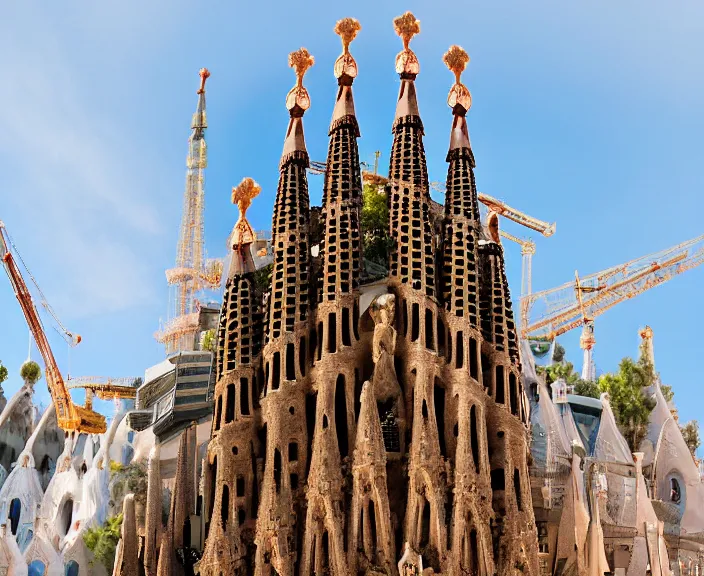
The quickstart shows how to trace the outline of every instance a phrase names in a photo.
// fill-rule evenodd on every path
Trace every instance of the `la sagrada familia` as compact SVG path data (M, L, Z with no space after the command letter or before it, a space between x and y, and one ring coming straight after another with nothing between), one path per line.
M359 71L348 47L361 27L355 19L342 19L334 29L342 37L343 53L335 62L336 98L330 129L322 208L323 239L314 251L307 174L309 160L302 123L311 101L302 79L314 58L303 48L288 57L298 81L285 100L290 116L279 166L280 173L272 226L273 266L270 289L262 296L255 285L255 235L243 214L259 188L248 178L232 193L242 212L233 234L233 253L219 325L216 364L215 410L204 470L203 487L207 539L198 570L204 576L251 574L266 576L376 574L538 574L537 539L531 502L527 460L529 452L527 416L513 313L495 217L481 225L467 120L472 97L459 78L470 57L453 45L443 59L456 77L447 101L451 109L444 227L433 226L421 117L415 89L420 63L409 45L420 24L409 12L393 22L404 47L395 60L400 86L393 128L388 201L392 247L387 280L370 286L363 283L361 230L362 181L357 140L361 133L355 113L352 85Z

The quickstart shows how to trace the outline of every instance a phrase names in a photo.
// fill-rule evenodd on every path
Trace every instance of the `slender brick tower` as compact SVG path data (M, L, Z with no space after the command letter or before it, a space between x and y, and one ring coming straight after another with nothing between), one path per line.
M199 566L201 576L225 574L244 576L251 573L253 568L250 550L253 544L258 504L259 482L256 456L259 449L255 425L255 410L258 388L261 345L261 303L255 282L255 266L252 253L257 238L246 218L246 210L261 189L252 178L245 178L237 188L233 188L232 199L239 207L240 216L232 235L232 256L220 320L216 361L215 414L210 442L208 448L208 526L207 543Z
M343 53L336 61L334 70L339 87L330 128L322 211L324 219L323 265L322 291L316 312L318 340L312 382L313 392L317 395L310 470L308 474L307 511L300 571L301 575L320 574L324 569L336 574L348 574L345 550L345 521L343 483L343 468L347 468L355 430L354 399L360 353L357 327L359 314L359 280L361 269L360 216L362 196L362 185L357 144L359 133L352 93L352 84L357 74L357 66L348 48L360 28L356 20L348 18L338 22L335 30L342 38Z
M302 118L310 103L309 95L302 83L304 74L315 60L304 48L289 55L289 65L296 70L297 84L286 96L290 119L279 169L280 175L274 212L272 235L274 265L268 316L268 340L263 353L266 382L261 402L266 446L260 509L257 520L255 574L265 576L271 574L292 575L298 559L297 549L305 515L301 497L308 459L308 431L306 425L306 394L309 386L306 347L310 317L309 287L310 249L310 210L306 169L310 165L304 139Z
M492 514L491 502L484 495L490 493L488 448L486 444L486 395L481 384L480 349L482 339L478 324L479 314L478 239L481 228L474 171L475 163L469 140L466 115L471 106L471 95L459 78L470 58L460 46L452 46L444 57L445 63L455 75L455 82L448 97L448 104L454 113L447 160L449 164L446 184L443 283L443 292L448 330L445 379L452 392L452 401L448 406L454 433L449 437L452 459L455 463L452 522L450 566L458 574L494 573L490 523Z

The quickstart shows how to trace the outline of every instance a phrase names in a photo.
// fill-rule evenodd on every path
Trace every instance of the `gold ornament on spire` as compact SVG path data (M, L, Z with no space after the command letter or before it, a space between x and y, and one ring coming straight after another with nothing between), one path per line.
M413 37L420 32L420 23L411 12L407 12L394 20L394 27L397 34L401 37L405 49L397 55L396 62L396 72L400 74L418 75L420 67L418 60L415 54L409 47L410 42Z
M451 88L447 101L449 106L454 109L457 104L461 105L467 112L471 106L471 95L468 89L461 81L461 75L470 59L466 51L459 46L453 44L443 56L443 60L449 69L455 76L455 85Z
M310 98L307 90L303 85L303 78L307 71L314 63L314 58L305 48L302 48L289 54L289 66L294 69L297 79L297 84L287 93L286 106L291 111L296 105L304 111L310 107Z
M357 63L349 52L349 46L361 29L360 23L355 18L344 18L336 23L334 32L341 37L343 48L343 53L337 59L334 66L334 74L338 79L344 75L354 79L357 75Z
M237 187L233 187L232 192L232 203L237 205L240 213L237 221L235 225L232 239L233 249L237 249L243 245L253 243L256 239L256 235L252 227L246 217L246 211L250 207L252 200L260 193L261 187L251 178L245 177Z
M201 79L200 84L199 91L198 89L197 94L203 94L205 91L205 86L206 80L210 77L210 73L208 69L207 68L203 68L199 70L199 75Z

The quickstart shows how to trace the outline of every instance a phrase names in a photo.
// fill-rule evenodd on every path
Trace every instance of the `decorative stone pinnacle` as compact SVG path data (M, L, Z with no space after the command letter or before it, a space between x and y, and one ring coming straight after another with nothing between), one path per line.
M413 76L419 74L419 63L415 54L409 47L410 42L413 37L420 32L420 23L410 11L394 19L394 27L397 34L401 37L404 47L403 51L398 54L396 60L396 73Z
M650 326L646 326L642 331L641 329L640 335L642 339L651 339L653 336L653 331L651 327Z
M251 178L245 177L237 187L233 187L232 192L232 203L237 205L240 213L238 220L235 225L232 241L233 248L237 248L244 244L248 244L253 242L257 239L254 231L246 217L246 211L250 206L253 199L261 192L261 187Z
M201 79L200 84L199 90L196 92L199 94L203 94L205 91L205 86L206 80L210 77L210 73L208 69L207 68L203 68L199 70L199 75Z
M334 72L335 76L339 79L344 75L352 79L356 77L357 73L357 63L349 52L349 44L353 41L357 34L361 29L361 24L355 19L350 17L339 20L335 25L334 32L341 37L343 48L343 54L335 61Z
M303 85L303 78L307 71L314 63L314 58L305 48L302 48L289 54L289 66L294 69L297 79L297 83L287 95L287 108L291 111L296 105L304 111L310 107L310 99L307 91Z
M462 107L466 113L471 107L471 95L469 91L461 81L461 75L470 59L466 51L457 45L453 45L449 49L443 56L443 60L449 69L455 76L455 83L448 96L448 105L454 109L458 104Z

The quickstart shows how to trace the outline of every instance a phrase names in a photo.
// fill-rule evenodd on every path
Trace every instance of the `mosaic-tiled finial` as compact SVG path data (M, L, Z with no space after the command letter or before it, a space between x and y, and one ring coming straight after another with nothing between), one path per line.
M198 91L196 92L199 94L203 94L205 91L205 86L206 80L210 77L210 73L208 69L207 68L203 68L199 70L200 82L200 86Z
M461 75L470 59L466 51L459 46L453 44L443 56L443 60L449 69L455 76L455 83L448 96L448 105L454 109L458 104L467 112L471 106L471 95L468 89L461 81Z
M261 187L251 178L245 177L237 187L233 187L232 192L232 202L237 205L240 213L238 220L235 225L232 241L234 249L244 244L248 244L252 243L257 239L254 231L246 217L246 211L250 206L253 199L261 192Z
M314 64L314 58L305 48L302 48L289 54L289 66L294 69L297 79L296 86L289 91L286 102L287 108L291 111L297 106L304 111L310 107L310 98L306 89L303 85L303 78L308 69Z
M420 23L411 12L407 12L394 20L394 27L397 34L401 37L405 49L397 55L396 62L396 73L416 76L419 72L419 63L415 54L409 47L410 42L413 37L420 32Z
M336 23L334 32L341 37L343 48L343 54L335 61L334 72L335 76L339 79L344 75L352 79L356 77L357 73L357 63L349 52L349 46L361 29L360 23L355 18L344 18Z

